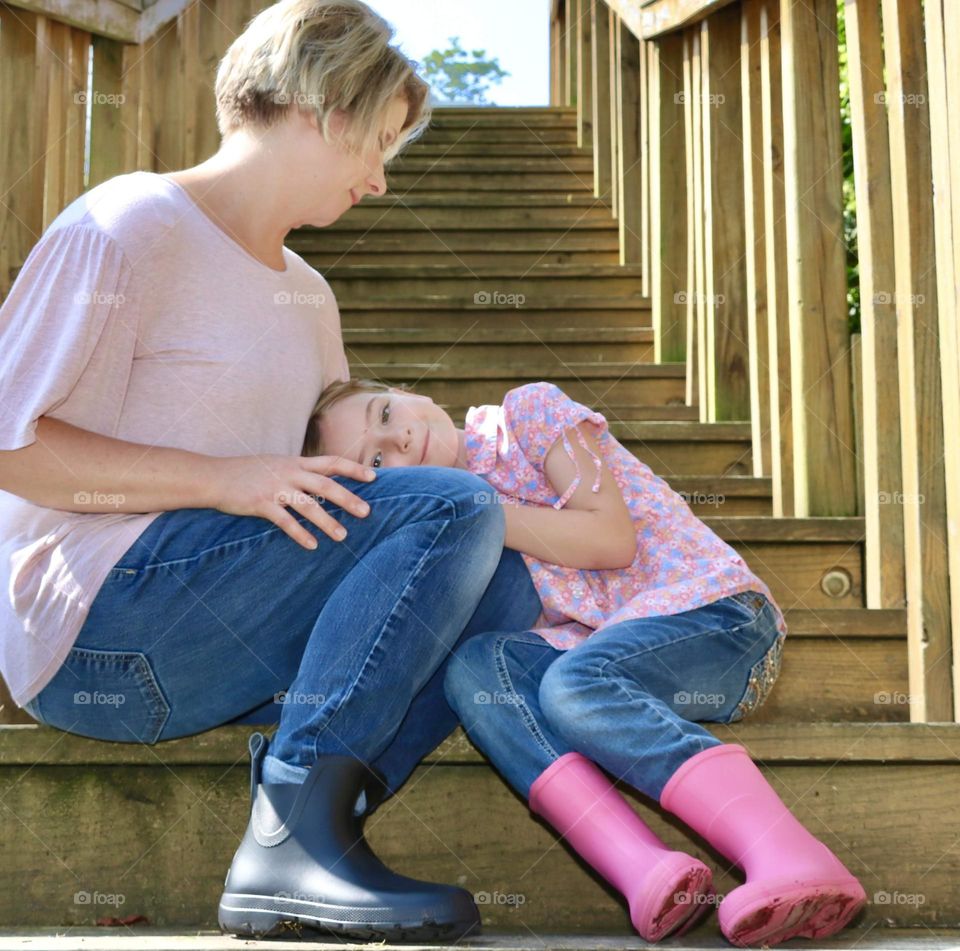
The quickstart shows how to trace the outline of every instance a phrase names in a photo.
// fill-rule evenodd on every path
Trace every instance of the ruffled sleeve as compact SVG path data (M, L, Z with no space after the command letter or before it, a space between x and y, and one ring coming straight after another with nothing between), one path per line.
M581 484L582 474L567 431L585 420L598 426L597 438L601 439L608 430L607 421L603 415L571 399L557 386L548 382L539 382L515 388L507 393L503 403L506 422L517 444L532 467L545 479L544 463L551 448L559 438L567 455L573 463L576 472L572 483L552 505L556 509L562 508ZM592 491L599 493L603 461L590 449L579 430L575 430L578 441L591 455L595 472Z

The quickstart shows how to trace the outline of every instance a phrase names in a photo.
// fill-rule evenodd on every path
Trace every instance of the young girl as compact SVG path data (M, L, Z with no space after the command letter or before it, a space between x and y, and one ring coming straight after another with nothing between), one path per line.
M551 823L575 850L627 898L634 927L648 942L686 931L715 900L709 868L693 857L670 849L645 825L597 766L659 802L746 873L746 882L721 899L718 912L722 933L735 945L776 944L793 937L822 938L844 928L867 901L862 886L831 851L808 832L785 806L740 744L723 744L695 721L737 722L763 703L779 673L786 626L770 591L735 552L692 513L685 501L613 437L603 416L572 400L548 381L520 386L507 392L502 404L470 408L463 431L430 398L371 381L351 380L325 388L311 418L302 453L336 455L376 467L433 465L469 469L491 483L490 501L505 505L506 546L521 551L542 600L542 614L531 632L494 632L466 640L448 666L446 695L471 738L536 813Z

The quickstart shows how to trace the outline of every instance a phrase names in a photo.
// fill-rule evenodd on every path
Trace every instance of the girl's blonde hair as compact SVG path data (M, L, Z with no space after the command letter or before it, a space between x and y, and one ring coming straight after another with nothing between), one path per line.
M353 394L366 392L377 393L389 392L392 388L406 391L406 387L394 387L376 380L364 379L351 379L346 381L337 381L328 385L321 393L311 414L301 454L305 456L316 456L324 454L320 426L324 414L330 407Z
M387 21L360 0L282 0L258 13L231 45L218 66L215 87L217 124L222 136L249 123L266 128L283 116L291 106L314 111L325 140L330 141L329 122L334 109L343 109L351 118L345 144L361 152L373 146L384 111L394 98L401 95L408 103L408 115L390 152L391 156L425 129L430 119L427 83L416 73L416 64L390 43L394 31Z

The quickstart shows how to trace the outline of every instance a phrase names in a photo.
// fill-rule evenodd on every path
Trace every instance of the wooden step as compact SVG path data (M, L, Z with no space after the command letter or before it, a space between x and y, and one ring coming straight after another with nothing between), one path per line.
M549 328L535 334L523 327L504 329L487 326L484 320L477 318L469 323L454 337L418 328L408 328L360 330L345 327L342 333L349 359L357 362L357 374L368 362L384 366L409 363L428 364L439 362L459 366L466 375L477 365L510 367L519 371L544 359L562 362L653 362L653 332L651 328L598 328L591 330L576 328Z
M403 151L387 168L390 168L407 157L415 158L428 157L433 158L450 156L463 157L480 157L487 156L496 157L513 156L519 158L537 158L574 159L580 157L588 157L592 162L592 147L586 145L582 147L575 145L531 143L462 143L453 147L448 143L432 143L421 138L408 145Z
M366 199L349 210L328 228L330 232L378 229L412 231L446 231L557 230L616 231L617 224L611 217L609 205L602 200L574 194L561 198L554 196L525 195L521 201L515 196L492 193L468 194L459 192L451 194L440 193L399 196L388 194L382 198Z
M698 517L710 515L739 516L772 516L772 487L770 477L697 475L668 475L658 472L657 458L647 462L655 473L665 478L673 489L680 494Z
M439 174L444 173L473 174L479 177L498 177L505 174L550 174L567 173L589 180L591 187L593 182L593 160L591 155L580 152L574 155L560 156L548 151L536 156L504 156L481 154L473 157L447 151L438 156L427 156L405 153L390 163L387 169L388 176L397 173Z
M486 230L395 231L376 225L370 230L303 229L289 235L286 245L319 270L340 265L352 266L358 264L418 266L439 264L448 266L510 268L522 271L541 265L617 265L619 261L619 239L615 229L592 229L587 232L559 228L531 231L503 230L493 234Z
M355 301L340 305L341 322L345 332L363 331L372 333L387 329L421 331L436 340L456 340L474 327L487 327L508 333L521 328L535 339L555 329L570 329L585 335L595 328L614 328L627 331L650 326L650 299L627 303L616 300L596 301L597 307L563 306L570 298L541 298L525 307L520 316L515 307L475 305L454 309L395 300L392 307L381 299L373 302Z
M541 265L523 272L515 268L469 268L458 266L404 267L342 264L325 270L323 274L340 301L383 298L446 298L454 305L471 301L481 305L500 301L521 308L539 296L572 295L617 298L636 301L642 299L641 270L639 265L602 267L560 266Z
M733 422L717 423L623 420L608 420L611 432L626 448L668 481L676 475L716 475L745 476L750 474L752 467L752 452L750 424Z
M684 366L680 364L580 363L559 364L540 361L523 369L492 366L473 368L468 378L456 363L364 365L364 375L384 380L395 385L404 384L416 392L426 394L443 407L482 405L498 400L507 390L524 383L546 380L557 383L571 398L596 408L613 418L622 417L622 410L637 406L664 406L684 400Z
M387 172L387 191L404 196L416 194L421 191L456 191L478 193L518 193L520 201L530 193L547 193L559 196L569 194L588 194L592 196L593 190L592 173L564 171L513 174L505 172L487 173L439 170L408 172L404 171Z
M227 868L249 817L247 726L232 726L153 746L96 742L43 727L0 727L0 769L6 830L0 842L0 861L10 887L0 891L0 927L89 926L100 914L144 914L155 928L216 929L216 907ZM885 926L960 927L956 888L960 873L953 806L960 775L960 724L865 723L760 723L749 719L733 725L705 724L719 740L743 744L795 815L860 878L871 900L853 932L874 934ZM632 935L623 902L571 856L545 824L536 820L458 731L417 769L403 790L367 821L365 833L382 859L403 874L460 884L476 895L516 896L512 902L490 899L482 909L486 928L517 928L541 936L553 931L618 934L617 947L643 947ZM649 800L624 789L634 808L669 846L691 852L714 869L717 893L724 896L743 876L688 829ZM74 901L78 892L114 897L114 906ZM711 915L692 934L716 935L716 915ZM711 948L727 947L715 936Z
M533 145L540 144L577 146L577 132L575 123L551 127L540 127L529 124L517 124L509 126L490 126L470 121L454 123L434 124L422 137L423 143L436 144L528 144Z
M443 107L433 108L429 129L446 128L457 128L467 125L480 125L486 128L568 127L572 125L576 129L577 113L576 107Z

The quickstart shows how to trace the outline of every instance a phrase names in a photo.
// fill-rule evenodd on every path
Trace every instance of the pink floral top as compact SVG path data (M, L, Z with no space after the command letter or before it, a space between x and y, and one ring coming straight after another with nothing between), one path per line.
M544 465L548 451L559 437L570 459L578 465L566 431L584 421L592 422L600 454L617 482L635 524L638 548L634 563L623 569L586 570L556 566L523 554L543 607L533 630L559 650L571 649L594 632L629 619L677 614L743 591L756 591L768 598L777 613L777 629L786 635L785 621L768 588L735 551L696 517L682 497L627 450L610 433L604 416L570 399L554 383L538 382L510 389L501 405L472 407L466 416L465 437L467 467L490 483L496 491L523 504L540 504L562 509L581 481L579 467L571 485L558 497L545 476ZM595 470L593 491L598 492L602 461L592 452ZM580 432L573 430L583 447L589 450Z

